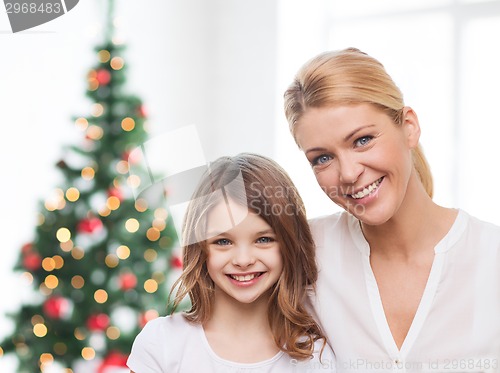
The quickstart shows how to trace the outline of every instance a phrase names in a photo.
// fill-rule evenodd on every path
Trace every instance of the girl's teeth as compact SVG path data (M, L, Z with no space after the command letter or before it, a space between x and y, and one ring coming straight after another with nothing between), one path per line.
M231 278L237 281L249 281L256 277L258 275L256 274L250 274L248 275L243 275L245 276L239 275L230 275Z
M371 193L378 188L379 184L380 186L381 178L370 185L366 188L365 188L361 191L355 194L351 195L351 197L355 199L359 199L364 197Z

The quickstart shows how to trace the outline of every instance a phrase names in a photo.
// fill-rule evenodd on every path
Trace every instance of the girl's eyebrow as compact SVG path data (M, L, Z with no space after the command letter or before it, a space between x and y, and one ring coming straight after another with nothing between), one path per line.
M214 238L220 236L224 236L228 235L227 232L215 231L208 231L206 232L207 238ZM270 229L266 229L255 233L257 235L264 235L268 234L275 235L275 233L273 229L271 227Z
M208 231L205 233L207 238L213 238L219 236L225 235L226 233L227 232L215 231Z
M261 231L257 232L257 235L271 234L275 234L274 230L271 228L269 229L268 229Z

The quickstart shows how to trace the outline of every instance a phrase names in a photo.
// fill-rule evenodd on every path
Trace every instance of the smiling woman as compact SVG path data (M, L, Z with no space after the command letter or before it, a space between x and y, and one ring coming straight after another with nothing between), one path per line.
M320 2L314 6L307 2L297 2L303 6L292 13L297 4L284 3L280 13L284 19L280 49L279 92L283 92L290 82L290 78L307 59L325 50L335 50L355 46L382 60L387 69L403 91L406 100L418 113L423 129L420 141L432 167L434 187L434 200L442 205L459 206L481 219L500 225L500 216L494 203L484 203L484 193L477 191L500 183L500 173L492 172L489 160L497 158L496 149L485 142L485 133L490 138L497 138L500 133L500 126L492 125L491 110L499 101L500 70L496 67L500 62L500 45L493 40L500 31L500 0L424 0L416 2L355 0L347 2ZM310 218L338 211L318 189L312 178L303 176L311 171L290 137L287 143L285 120L280 115L277 132L275 158L290 173L304 199ZM486 184L478 185L478 180L488 180ZM318 13L310 14L322 6ZM282 103L276 110L281 111Z
M352 213L365 222L373 224L386 222L392 213L389 209L385 215L380 208L370 209L373 200L379 197L379 191L384 191L391 187L405 190L408 186L408 180L414 167L412 153L404 149L420 151L418 147L418 140L420 132L416 116L410 108L401 109L405 120L400 129L389 116L370 104L349 104L344 106L336 106L329 108L314 108L307 111L296 125L295 134L296 140L305 153L311 165L319 184L323 190L336 204ZM426 173L427 193L432 194L430 173ZM402 197L394 202L398 208L401 204L404 192L389 194ZM364 171L368 168L373 169L370 175ZM333 168L337 172L330 172Z
M323 326L337 358L339 371L390 371L403 368L407 372L458 371L453 362L464 362L471 371L498 371L500 356L500 228L471 216L463 210L442 207L432 200L432 178L419 144L420 132L419 120L414 110L404 104L401 93L380 62L354 47L322 54L309 61L301 68L285 93L285 112L296 142L304 152L322 189L344 212L311 220L311 226L317 247L317 260L320 265L317 292L311 297L317 317Z

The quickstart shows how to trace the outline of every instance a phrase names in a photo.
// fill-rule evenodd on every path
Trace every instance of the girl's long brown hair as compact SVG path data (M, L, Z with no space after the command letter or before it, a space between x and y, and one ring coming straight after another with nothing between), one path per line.
M319 326L307 311L305 307L308 291L313 291L317 276L317 266L315 260L315 247L307 220L303 202L288 174L274 161L263 156L249 153L243 153L233 157L222 157L213 163L200 182L188 207L183 226L183 241L189 243L183 247L183 272L178 280L173 285L171 294L178 287L173 304L174 310L187 295L191 301L191 308L185 315L190 322L202 323L210 319L213 302L214 285L207 271L207 247L204 232L207 213L220 199L215 192L220 189L231 199L248 207L250 211L259 215L273 228L280 246L283 263L283 270L271 293L268 306L268 319L277 346L292 357L298 359L304 359L312 356L315 341L321 339L326 340ZM242 176L244 187L229 187L239 176Z

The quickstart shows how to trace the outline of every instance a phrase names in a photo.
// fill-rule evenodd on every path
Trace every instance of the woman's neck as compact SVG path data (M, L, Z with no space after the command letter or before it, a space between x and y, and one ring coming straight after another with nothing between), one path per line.
M453 224L457 214L456 210L445 208L436 204L426 192L420 182L415 179L409 185L405 199L395 215L385 223L377 226L371 226L361 223L363 233L370 246L371 252L389 258L407 260L426 254L432 254L435 246L447 233Z

